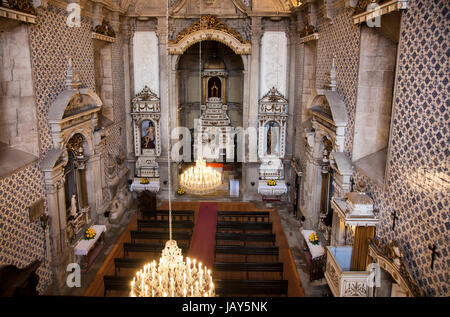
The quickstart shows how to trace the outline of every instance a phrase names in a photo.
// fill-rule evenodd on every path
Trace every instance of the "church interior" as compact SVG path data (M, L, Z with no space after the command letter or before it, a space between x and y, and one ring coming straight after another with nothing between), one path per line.
M449 132L449 1L443 0L0 0L0 296L180 297L450 297Z

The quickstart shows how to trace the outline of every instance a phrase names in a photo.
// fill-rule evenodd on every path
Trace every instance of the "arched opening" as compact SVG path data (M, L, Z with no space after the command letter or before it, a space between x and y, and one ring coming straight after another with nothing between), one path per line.
M241 163L236 162L236 146L234 134L230 134L231 146L227 147L222 141L226 131L233 133L233 128L243 127L243 98L244 66L241 56L236 54L231 48L219 42L213 41L204 41L191 45L179 59L176 68L179 102L178 107L177 126L188 128L191 133L191 158L189 163L185 157L180 165L179 174L195 163L200 145L203 149L206 145L208 149L201 152L207 163L223 172L224 183L218 192L223 196L228 189L230 179L241 179ZM200 129L195 129L197 123L202 125ZM180 154L187 150L181 149Z
M217 77L211 77L208 81L208 88L207 92L208 94L208 98L212 98L210 97L217 98L221 98L221 84L222 84L219 78Z
M71 242L80 231L89 221L89 201L87 184L86 165L87 157L84 150L88 148L87 143L83 135L79 133L77 133L70 138L66 145L68 157L68 161L64 168L64 186L66 213L66 218L68 226L68 238Z

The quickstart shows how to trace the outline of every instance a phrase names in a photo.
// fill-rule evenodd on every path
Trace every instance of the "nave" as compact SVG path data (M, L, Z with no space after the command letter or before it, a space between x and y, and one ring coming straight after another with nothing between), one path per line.
M197 202L173 202L173 238L186 256L196 258L211 267L216 290L216 296L285 296L294 297L303 296L303 292L287 241L276 210L255 208L252 203L232 202L225 203ZM145 263L158 260L168 235L168 203L164 202L155 210L141 210L134 217L122 235L86 290L83 296L129 296L132 277ZM206 216L215 213L216 226L202 225L202 209L206 209ZM214 239L206 239L212 232ZM210 246L201 245L209 242Z

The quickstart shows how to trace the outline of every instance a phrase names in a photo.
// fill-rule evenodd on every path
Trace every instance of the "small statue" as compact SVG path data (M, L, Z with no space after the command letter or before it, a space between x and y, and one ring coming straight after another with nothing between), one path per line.
M74 195L72 195L71 202L71 206L70 215L75 218L77 213L76 200L76 196Z

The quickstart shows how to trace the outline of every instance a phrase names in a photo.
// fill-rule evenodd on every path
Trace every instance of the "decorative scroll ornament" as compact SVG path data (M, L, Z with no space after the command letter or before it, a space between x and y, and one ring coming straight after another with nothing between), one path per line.
M229 27L225 23L220 21L217 17L209 15L205 16L202 16L199 22L196 22L192 24L187 28L181 31L176 38L176 40L171 43L177 43L190 34L198 31L209 30L218 30L230 34L240 42L244 44L250 43L250 41L243 39L239 32Z
M7 8L20 11L26 13L35 15L36 13L35 9L32 4L30 0L4 0L2 1L0 0L0 5Z
M283 95L274 87L272 87L260 100L260 101L264 101L266 98L271 102L278 102L283 103L287 102L287 101Z
M359 14L365 12L367 9L368 5L373 3L377 4L381 4L384 2L386 2L386 0L359 0L355 8L355 14Z
M388 245L384 245L377 239L370 239L369 241L374 248L374 250L377 254L377 256L381 256L393 263L396 268L408 285L408 287L412 293L413 296L418 297L422 297L423 293L413 279L408 269L403 260L403 254L396 240L392 240Z
M75 134L69 141L67 144L67 149L73 153L75 157L82 157L84 153L84 150L82 145L84 141L84 139L82 135L80 134Z
M148 101L159 100L159 99L155 93L147 86L145 86L142 91L138 93L132 101L134 103L140 101Z
M102 34L111 37L115 38L115 33L111 26L110 27L109 23L104 20L103 20L101 25L97 25L94 29L93 31L96 33Z
M316 27L312 25L308 24L306 24L304 28L300 33L300 37L305 37L309 35L311 35L318 32Z

